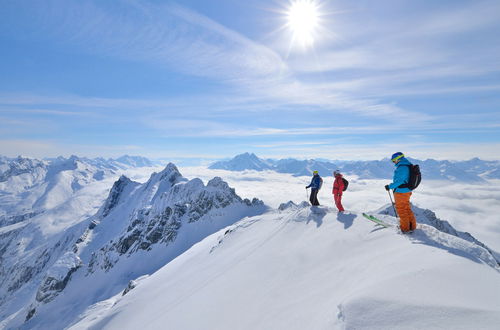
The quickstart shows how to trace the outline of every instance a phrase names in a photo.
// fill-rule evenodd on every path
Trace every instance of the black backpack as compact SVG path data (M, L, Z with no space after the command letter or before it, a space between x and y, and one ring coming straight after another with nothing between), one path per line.
M344 185L343 191L346 191L349 184L349 181L342 177L342 178Z
M419 185L421 181L421 174L420 170L419 165L415 165L411 164L413 165L401 165L403 166L407 166L409 169L409 179L408 183L399 186L398 188L407 188L411 190L412 190L416 189Z

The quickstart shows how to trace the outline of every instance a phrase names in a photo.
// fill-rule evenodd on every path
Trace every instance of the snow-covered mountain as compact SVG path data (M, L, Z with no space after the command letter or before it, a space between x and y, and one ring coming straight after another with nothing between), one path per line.
M473 158L473 159L466 161L456 163L456 166L461 169L472 174L478 175L486 179L500 179L500 167L498 161L485 161L478 158Z
M246 153L235 156L233 159L226 161L222 161L216 162L209 167L211 169L221 169L233 171L254 170L260 171L273 169L273 164L269 163L265 160L258 158L255 154L251 153Z
M374 179L391 178L393 173L394 167L392 163L387 159L376 161L334 161L316 160L312 159L308 160L286 159L277 160L269 159L262 159L253 154L246 153L237 156L230 160L217 162L208 167L211 169L223 169L233 171L254 170L258 171L267 170L272 170L281 173L289 173L295 176L307 176L311 175L313 170L317 170L323 176L331 176L334 170L339 170L348 175L354 175L362 179ZM484 179L496 179L500 178L500 162L496 161L484 161L476 158L469 161L454 162L448 161L439 161L430 159L423 161L409 158L414 163L420 165L424 180L447 180L457 182L479 183L484 181Z
M435 226L447 227L428 210L415 209L419 225L416 231L409 235L398 234L396 229L379 227L356 214L339 214L331 209L286 203L277 210L242 220L208 237L151 275L139 278L131 283L130 287L110 298L94 304L78 317L69 329L216 329L220 330L247 329L497 329L500 322L500 276L498 262L485 248L461 237L439 230ZM379 217L390 222L396 220L388 214L391 207L385 206L380 210Z
M67 158L62 157L42 160L32 159L19 156L19 157L11 159L4 157L0 157L0 226L9 225L24 221L55 207L62 204L83 188L94 182L103 180L110 176L115 176L123 170L135 167L150 166L151 162L142 157L136 157L124 156L120 158L107 160L102 158L91 159L74 156Z
M261 201L242 199L220 178L214 178L205 185L200 179L186 180L174 165L170 163L162 172L152 174L149 180L142 185L123 176L116 181L104 203L95 216L78 222L62 230L53 229L56 224L47 221L46 217L38 217L23 226L12 225L0 232L0 328L53 329L62 329L72 322L86 307L121 292L128 286L130 281L154 272L207 236L245 217L263 213L267 209Z
M154 163L148 159L144 157L138 156L133 156L125 155L114 160L118 163L121 164L125 164L134 167L149 167L154 166Z

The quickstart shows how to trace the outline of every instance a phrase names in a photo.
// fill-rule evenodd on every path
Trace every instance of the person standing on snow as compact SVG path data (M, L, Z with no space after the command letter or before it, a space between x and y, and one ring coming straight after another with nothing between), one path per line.
M395 206L400 219L400 228L402 232L410 232L416 229L416 220L414 214L411 209L410 199L412 192L408 187L408 183L410 179L410 166L412 165L405 157L403 153L399 152L393 154L391 158L396 167L394 174L393 181L391 184L385 186L385 188L388 192L391 188L394 192Z
M334 199L335 204L339 211L340 212L344 212L344 209L341 202L342 196L344 189L344 183L342 174L337 170L333 172L333 174L335 179L334 180L332 192Z
M311 182L306 188L311 188L310 201L310 203L314 206L318 206L320 205L318 199L317 200L317 195L322 186L323 180L320 176L319 177L318 171L313 171L313 176Z

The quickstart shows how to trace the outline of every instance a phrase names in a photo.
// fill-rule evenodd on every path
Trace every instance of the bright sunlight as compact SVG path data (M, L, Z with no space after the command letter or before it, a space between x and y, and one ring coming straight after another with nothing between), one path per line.
M287 14L288 21L287 26L293 31L293 42L299 44L305 48L313 44L316 30L319 24L319 17L318 4L313 0L296 0L292 2Z

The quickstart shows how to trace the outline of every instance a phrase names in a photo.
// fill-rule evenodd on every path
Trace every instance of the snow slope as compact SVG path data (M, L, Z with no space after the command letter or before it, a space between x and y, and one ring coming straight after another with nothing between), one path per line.
M140 278L125 295L120 294L95 304L82 313L71 329L257 329L498 329L500 322L500 277L498 265L489 252L480 246L423 224L411 235L400 235L395 228L382 229L357 214L339 214L331 208L322 207L315 209L290 203L275 211L245 219L208 237L147 278ZM389 215L380 214L381 218L391 222L395 219Z

